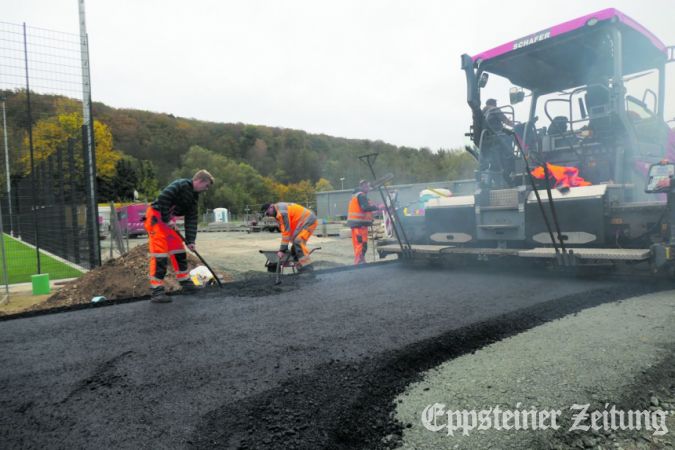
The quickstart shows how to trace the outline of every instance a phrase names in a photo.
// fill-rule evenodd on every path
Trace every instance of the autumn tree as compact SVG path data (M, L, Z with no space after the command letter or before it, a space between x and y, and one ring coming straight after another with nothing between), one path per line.
M375 168L378 177L392 172L395 184L413 183L471 178L476 167L475 161L465 151L422 149L392 145L378 140L351 139L308 133L304 131L238 123L215 123L132 109L117 109L95 102L92 106L96 132L98 180L112 180L119 155L113 149L135 158L133 166L138 176L137 192L151 201L178 171L183 176L190 176L193 169L204 167L219 173L217 186L203 198L205 202L214 206L226 206L234 211L251 203L287 200L305 202L311 189L301 181L307 180L315 191L328 189L322 178L331 185L351 189L362 179L373 179L370 169L357 158L367 153L379 153ZM69 138L75 139L78 170L82 170L81 127L81 102L60 96L31 93L32 116L42 118L34 123L35 153L38 163L58 148L65 149ZM29 172L26 132L28 126L25 91L4 91L7 98L7 118L11 168L15 176ZM201 152L188 152L196 146L208 152L196 159ZM186 160L192 166L183 171Z
M331 191L335 189L331 183L330 182L330 181L324 178L320 178L315 184L315 188L314 186L316 192L320 192Z
M36 165L45 160L56 153L58 149L67 149L68 139L73 139L81 150L75 154L76 164L80 170L83 166L81 153L82 131L82 115L78 112L62 112L54 116L38 121L33 128L33 149L34 161ZM120 152L113 149L113 138L109 127L95 119L94 124L94 130L97 178L109 179L114 176L117 162L123 156ZM21 160L22 166L26 175L30 170L30 155L29 151L24 151ZM28 135L24 139L24 147L28 149L29 143Z
M315 196L316 192L312 183L308 180L299 181L301 182L288 184L288 191L283 201L297 203L308 206L315 202Z

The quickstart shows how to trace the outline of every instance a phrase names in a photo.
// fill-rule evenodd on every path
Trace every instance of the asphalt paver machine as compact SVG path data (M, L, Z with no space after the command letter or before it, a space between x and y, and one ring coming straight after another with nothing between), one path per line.
M478 159L475 193L431 200L426 204L423 239L412 242L406 257L440 257L485 260L514 257L559 266L627 267L655 272L669 272L675 264L675 183L670 182L675 169L675 134L664 115L666 100L666 67L674 58L674 47L668 47L648 30L616 9L605 9L552 27L472 56L462 54L461 61L467 84L467 101L473 116L469 136L473 144L468 150ZM509 88L509 104L488 111L481 98L484 87L493 80ZM403 253L398 245L380 245L379 254Z

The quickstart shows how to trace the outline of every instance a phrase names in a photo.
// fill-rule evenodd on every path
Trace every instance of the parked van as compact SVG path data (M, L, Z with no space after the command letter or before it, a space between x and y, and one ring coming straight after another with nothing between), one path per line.
M145 216L146 211L149 205L145 203L133 204L116 208L117 216L120 227L123 234L128 234L129 238L134 238L138 236L146 235L147 233L144 227L144 223L141 218Z

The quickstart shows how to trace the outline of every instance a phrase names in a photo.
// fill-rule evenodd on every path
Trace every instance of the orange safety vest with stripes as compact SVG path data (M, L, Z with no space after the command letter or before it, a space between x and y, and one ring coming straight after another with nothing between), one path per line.
M297 236L303 229L316 223L316 217L312 211L297 204L281 202L276 204L276 219L279 224L280 230L282 234L282 245L287 245L295 240Z
M352 228L372 225L373 221L373 213L369 212L363 211L359 202L359 195L367 195L363 192L360 191L353 194L348 206L348 210L347 225Z

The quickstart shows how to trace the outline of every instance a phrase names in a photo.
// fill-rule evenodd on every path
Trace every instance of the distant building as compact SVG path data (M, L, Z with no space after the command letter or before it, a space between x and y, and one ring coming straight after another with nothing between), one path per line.
M451 190L454 195L464 195L473 194L475 190L475 179L463 180L435 182L395 185L386 187L391 191L397 191L398 195L397 206L404 208L410 205L416 205L419 201L420 192L426 189L442 188ZM347 216L348 203L351 199L353 188L346 190L339 190L319 192L316 193L316 201L317 205L316 210L317 216L321 219L345 220ZM382 202L379 192L375 190L368 194L370 199L378 204Z

